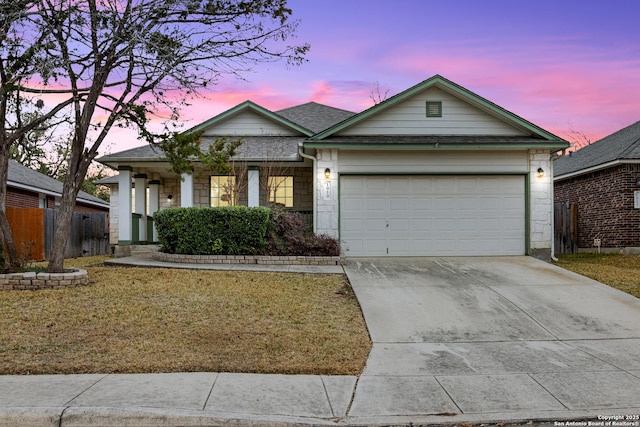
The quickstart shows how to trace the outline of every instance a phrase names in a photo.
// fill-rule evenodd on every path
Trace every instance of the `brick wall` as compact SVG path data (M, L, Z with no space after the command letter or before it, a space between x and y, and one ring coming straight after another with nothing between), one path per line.
M7 193L6 205L9 207L22 208L39 208L39 194L25 190L13 188L8 188ZM89 204L85 204L81 202L77 202L74 211L80 213L103 212L108 212L109 208L99 208ZM56 208L55 197L50 196L46 196L47 203L47 208L53 209Z
M12 188L8 188L7 191L6 204L8 207L25 208L39 208L39 194L19 189Z
M601 238L603 248L640 247L640 209L634 209L634 191L640 191L640 187L636 187L636 182L640 176L640 165L630 164L614 167L558 182L554 186L554 203L576 203L578 207L578 248L592 248L594 238Z

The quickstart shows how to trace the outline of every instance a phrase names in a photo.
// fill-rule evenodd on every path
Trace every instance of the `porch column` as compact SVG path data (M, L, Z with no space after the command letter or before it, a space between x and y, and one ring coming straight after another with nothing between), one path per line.
M259 206L259 194L260 182L259 171L258 167L249 167L247 178L248 182L248 207L255 207Z
M147 215L146 208L147 202L147 193L146 189L147 179L147 174L137 174L134 176L136 192L135 193L135 212L141 215L139 226L139 240L141 244L147 244Z
M118 245L131 245L132 241L132 223L131 180L132 168L127 166L121 166L117 169L119 170L118 181Z
M181 177L181 207L194 207L194 193L193 176L187 173L183 173Z
M153 217L159 209L159 195L160 181L156 180L152 180L148 182L149 190L149 215ZM154 220L152 230L152 235L148 237L151 242L158 242L157 233Z

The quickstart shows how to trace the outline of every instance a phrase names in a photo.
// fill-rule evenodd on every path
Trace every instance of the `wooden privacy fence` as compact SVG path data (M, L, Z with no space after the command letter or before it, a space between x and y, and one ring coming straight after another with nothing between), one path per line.
M11 227L15 246L20 257L35 260L45 260L44 229L43 231L44 221L44 209L32 208L16 208L6 207L6 215Z
M34 260L50 259L53 243L57 213L56 209L22 208L7 208L7 216L11 225L16 246L23 256L30 254L30 258ZM108 237L109 233L108 213L74 213L67 244L65 251L64 258L110 254Z
M554 204L554 249L556 254L577 253L578 245L578 213L577 204L566 202L564 203L558 203Z

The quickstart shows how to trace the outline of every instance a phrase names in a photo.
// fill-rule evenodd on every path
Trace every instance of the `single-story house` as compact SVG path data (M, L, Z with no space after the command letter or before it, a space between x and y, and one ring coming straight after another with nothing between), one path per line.
M53 231L55 226L56 210L60 203L63 190L63 183L46 175L33 170L13 160L9 160L6 203L6 215L12 230L17 250L23 256L33 260L49 259L52 248ZM88 193L80 191L77 197L68 244L64 255L70 257L108 253L109 247L105 238L105 233L108 229L109 203Z
M60 204L63 188L63 183L55 179L22 165L14 160L9 160L6 206L16 208L55 208ZM109 203L88 193L80 191L76 200L75 212L87 213L92 212L109 212Z
M358 114L314 103L273 111L247 101L206 121L187 132L202 131L201 140L204 148L220 137L241 138L242 142L231 176L216 176L197 164L193 175L177 176L169 171L169 165L161 152L148 145L102 157L98 161L120 171L111 195L111 228L120 247L155 240L152 227L147 227L154 212L172 206L217 206L235 204L254 206L275 202L311 215L314 232L339 238L344 256L428 256L531 255L548 259L552 254L552 180L551 155L569 146L566 141L449 80L436 75Z
M602 139L557 159L554 163L554 203L577 204L577 250L595 250L598 245L606 251L615 250L640 251L640 122L637 122Z

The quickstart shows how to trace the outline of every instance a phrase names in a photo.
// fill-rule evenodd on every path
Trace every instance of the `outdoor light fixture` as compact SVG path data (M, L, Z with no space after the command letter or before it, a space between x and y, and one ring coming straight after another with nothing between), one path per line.
M537 171L537 176L540 178L544 177L544 170L542 168L538 168Z
M170 193L167 197L168 200L171 201L173 197Z
M638 178L636 182L636 186L640 187L640 178Z
M325 179L328 180L330 179L331 174L331 170L328 168L326 168L324 172Z

